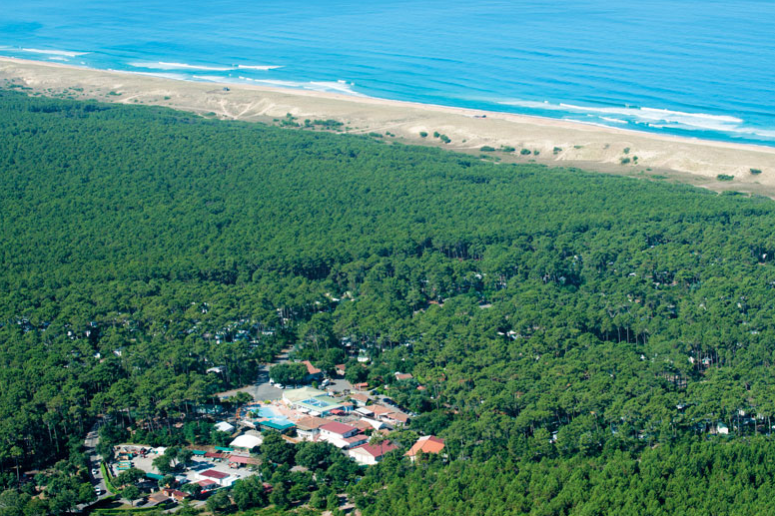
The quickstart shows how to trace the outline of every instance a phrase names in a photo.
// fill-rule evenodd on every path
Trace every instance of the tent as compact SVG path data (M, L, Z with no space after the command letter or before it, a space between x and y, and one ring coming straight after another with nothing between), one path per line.
M235 430L235 426L225 421L222 421L215 424L216 429L220 431L230 433L234 431Z
M247 434L243 434L238 437L231 442L229 446L232 448L238 448L243 449L250 450L257 446L260 446L263 442L263 437Z

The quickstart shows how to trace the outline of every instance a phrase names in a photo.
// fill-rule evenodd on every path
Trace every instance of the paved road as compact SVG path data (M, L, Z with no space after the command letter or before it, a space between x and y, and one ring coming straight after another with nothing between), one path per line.
M87 435L84 442L85 453L87 457L87 463L90 470L96 470L96 475L92 475L92 486L99 486L101 493L98 498L98 502L111 494L107 492L106 486L100 468L101 457L96 452L96 447L99 442L99 429L103 420L98 420ZM79 511L92 504L82 504L77 507Z
M356 392L351 383L344 379L331 379L330 383L326 389L336 392L343 392L344 390L348 390L351 392Z

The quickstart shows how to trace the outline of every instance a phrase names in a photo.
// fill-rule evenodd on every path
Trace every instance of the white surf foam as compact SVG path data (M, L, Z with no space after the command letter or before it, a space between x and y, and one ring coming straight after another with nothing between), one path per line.
M352 84L341 81L335 82L311 82L304 86L305 88L317 91L323 91L340 93L360 97L365 97L367 96L357 92L352 89Z
M238 65L237 68L240 69L258 70L265 71L283 68L283 66L267 65Z
M200 65L193 65L184 63L164 62L129 62L128 65L134 67L141 68L165 70L191 70L214 71L230 71L236 69L232 67L219 67Z
M64 57L55 56L51 56L47 58L50 59L48 60L67 62L70 60Z
M182 74L171 73L155 72L131 72L132 74L170 79L177 80L182 80L184 81L188 79L188 77Z
M301 89L320 92L337 93L359 97L366 97L368 96L352 90L354 84L341 80L335 82L327 81L317 81L303 82L263 79L252 79L240 76L239 79L245 80L251 82L284 88Z
M628 121L624 120L607 117L600 117L602 120L613 123L620 124L624 124L624 125L628 124Z
M221 76L208 76L195 75L191 76L195 79L212 82L217 82L221 83L228 82L231 80L227 77Z
M656 129L678 129L692 131L710 131L731 134L745 134L769 138L775 137L775 131L746 127L743 119L733 116L686 112L644 107L604 107L582 106L571 104L516 100L501 102L501 104L532 109L536 109L569 113L576 113L598 118L602 122L613 124L626 124L631 122L637 124L643 124Z
M31 53L51 55L57 56L74 57L80 56L89 54L86 52L77 52L58 50L49 50L26 48L20 49L25 52Z

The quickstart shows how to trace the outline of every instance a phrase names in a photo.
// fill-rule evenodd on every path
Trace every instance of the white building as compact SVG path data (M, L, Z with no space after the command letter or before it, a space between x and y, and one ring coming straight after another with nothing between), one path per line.
M351 449L347 451L347 455L354 459L357 462L362 465L374 465L381 461L385 454L397 449L399 448L390 441L385 441L381 443L373 445L371 444L364 444Z
M197 478L196 480L200 481L205 480L214 482L218 484L219 486L224 487L230 486L237 478L232 478L229 474L214 470L215 469L209 469L204 471L196 473Z
M254 447L259 446L263 443L263 438L260 434L256 435L247 433L236 437L229 445L230 448L240 449L248 451L252 450Z
M346 424L335 422L329 422L319 428L320 434L320 440L328 442L338 448L343 449L351 448L368 442L368 437L361 433L360 429Z
M235 427L229 423L225 421L222 421L215 424L215 428L219 431L230 433L234 431Z

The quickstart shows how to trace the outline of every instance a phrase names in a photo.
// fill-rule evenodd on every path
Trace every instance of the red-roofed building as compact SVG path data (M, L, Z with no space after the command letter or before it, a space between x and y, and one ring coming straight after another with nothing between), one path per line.
M309 441L315 440L320 433L320 428L331 421L317 417L311 416L298 420L296 423L296 429L298 437L302 440Z
M231 455L228 460L229 466L233 468L237 468L246 465L256 465L259 463L257 459L250 457L241 456L237 455Z
M382 419L389 414L393 413L398 411L396 409L387 407L382 405L375 404L373 405L369 405L364 408L372 413L376 419Z
M390 452L398 449L398 446L389 441L384 441L379 444L364 444L348 450L347 454L357 462L362 465L371 465L379 463L385 455Z
M445 444L443 439L433 436L425 436L418 439L418 440L405 455L410 458L413 462L420 453L426 453L439 454L444 449Z
M404 425L408 424L410 420L409 416L403 413L399 412L392 412L394 413L387 414L383 417L386 421L395 425Z
M217 483L211 480L202 480L196 483L202 487L202 492L206 492L214 490L218 488L219 486Z
M163 489L163 493L179 502L189 497L187 493L174 489Z
M163 492L159 491L153 493L148 496L148 505L151 506L162 504L170 500L170 497Z
M216 483L220 486L228 486L232 484L229 474L212 469L197 473L201 480L208 480L212 481Z
M358 433L359 429L349 425L333 421L321 426L320 429L321 437L335 437L344 438L349 437Z
M341 440L347 445L342 448L347 449L351 448L367 443L369 437L364 434L360 433L343 439Z
M396 380L400 381L413 379L413 375L409 373L400 373L396 372L395 375Z
M319 439L327 442L341 449L346 449L361 443L365 436L356 438L357 434L362 433L360 429L352 426L337 422L330 422L318 428L320 429Z
M336 367L335 368L337 375L342 377L345 376L346 369L346 365L344 364L338 364L334 366Z
M323 377L322 371L318 368L314 367L309 360L305 360L305 361L300 362L305 365L307 370L307 374L304 379L305 383L310 383L314 381L320 381Z

